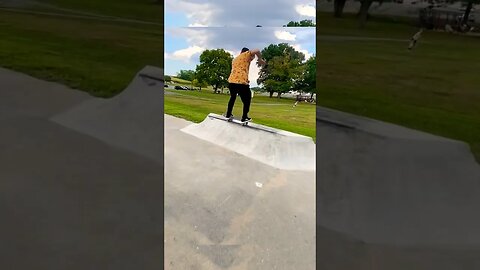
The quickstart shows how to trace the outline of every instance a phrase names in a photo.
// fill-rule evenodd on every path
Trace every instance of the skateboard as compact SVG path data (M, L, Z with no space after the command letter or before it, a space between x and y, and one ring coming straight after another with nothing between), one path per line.
M226 122L233 122L239 124L241 124L243 126L247 126L249 122L250 122L252 121L248 121L242 122L232 117L226 118L226 117L224 118L228 121Z

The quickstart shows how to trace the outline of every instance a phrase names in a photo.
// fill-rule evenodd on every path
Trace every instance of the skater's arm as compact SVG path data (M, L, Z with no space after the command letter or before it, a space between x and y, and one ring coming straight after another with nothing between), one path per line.
M253 57L254 56L257 56L258 59L257 62L258 65L265 65L266 63L264 59L262 59L262 56L260 50L256 49L254 49L250 51ZM253 58L252 56L252 61L253 59Z
M250 52L252 55L256 55L259 59L261 58L261 54L260 50L256 49L252 49L254 50L250 50Z

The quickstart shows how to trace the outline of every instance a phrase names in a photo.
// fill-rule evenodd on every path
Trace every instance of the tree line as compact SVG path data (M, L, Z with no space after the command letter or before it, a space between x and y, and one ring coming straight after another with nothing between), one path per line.
M275 92L279 98L285 92L293 90L311 94L312 96L316 91L316 57L312 56L307 60L305 55L286 43L271 44L260 52L267 64L260 68L259 76L257 83L262 91L269 92L271 98ZM215 94L221 89L228 87L228 78L230 74L233 56L223 49L204 50L200 56L200 64L196 66L196 70L182 70L178 72L177 77L191 82L194 87L202 88L211 85Z

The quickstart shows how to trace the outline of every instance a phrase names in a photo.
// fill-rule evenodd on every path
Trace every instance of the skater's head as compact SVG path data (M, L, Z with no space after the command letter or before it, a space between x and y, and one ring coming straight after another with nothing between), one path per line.
M249 51L249 49L245 47L243 49L242 47L241 53L243 53Z

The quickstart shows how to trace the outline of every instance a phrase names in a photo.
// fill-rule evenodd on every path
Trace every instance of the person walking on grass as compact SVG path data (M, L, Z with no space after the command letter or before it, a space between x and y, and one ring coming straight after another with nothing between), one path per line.
M248 75L249 75L249 70L250 64L257 56L257 65L262 66L266 64L265 60L263 60L260 51L257 49L250 50L247 48L243 48L240 53L237 57L233 59L231 72L228 81L229 85L228 86L230 93L230 98L228 104L226 113L224 115L226 118L233 119L233 115L232 113L236 98L237 94L239 95L242 101L243 105L243 113L241 118L241 122L247 122L252 120L248 115L250 107L252 96L249 84L250 83Z
M424 30L422 27L411 39L408 49L410 52L416 45L416 44L421 37Z

